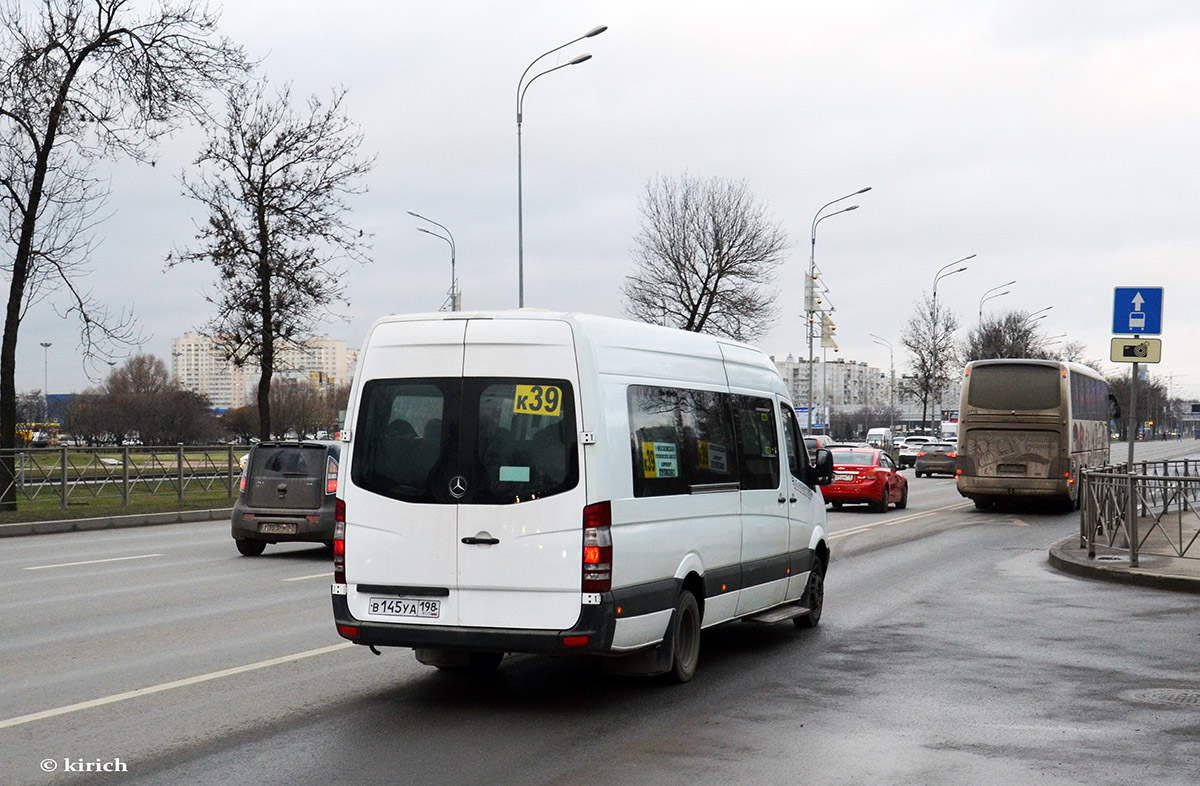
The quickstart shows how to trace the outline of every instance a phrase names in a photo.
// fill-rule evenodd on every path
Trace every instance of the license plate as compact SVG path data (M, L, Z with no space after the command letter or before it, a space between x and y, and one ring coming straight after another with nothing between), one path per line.
M297 526L295 523L261 522L259 528L259 532L263 534L280 534L293 535L297 533Z
M848 482L854 480L856 474L852 473L834 473L833 477L834 481L843 482Z
M408 598L398 598L370 597L368 604L368 612L375 615L421 618L440 618L440 600Z

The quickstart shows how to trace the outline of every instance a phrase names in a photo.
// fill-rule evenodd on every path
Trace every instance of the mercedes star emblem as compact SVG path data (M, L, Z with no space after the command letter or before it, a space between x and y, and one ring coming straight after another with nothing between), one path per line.
M461 475L456 475L449 481L449 490L452 496L456 499L461 499L465 494L467 489L467 485L465 477Z

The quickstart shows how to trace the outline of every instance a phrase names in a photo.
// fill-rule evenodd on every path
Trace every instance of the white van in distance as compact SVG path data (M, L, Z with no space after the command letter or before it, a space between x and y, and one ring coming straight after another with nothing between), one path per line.
M698 660L701 629L738 619L816 626L822 612L823 580L829 559L821 485L833 472L828 450L811 465L782 381L769 358L750 346L699 334L604 317L524 311L456 312L382 318L371 327L361 353L347 412L334 558L333 610L338 633L359 645L412 647L421 662L444 668L494 669L506 653L605 655L605 667L616 673L668 674L680 682L691 678Z

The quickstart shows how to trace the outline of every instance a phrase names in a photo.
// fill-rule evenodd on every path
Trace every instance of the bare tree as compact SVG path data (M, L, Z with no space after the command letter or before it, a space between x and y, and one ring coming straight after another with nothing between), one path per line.
M940 418L940 413L932 412L948 387L949 381L962 364L954 339L954 334L958 327L957 317L947 306L938 306L935 313L933 299L926 294L917 309L909 320L900 341L909 353L912 375L900 383L901 394L919 400L922 405L922 422L927 421L927 415Z
M241 367L252 360L260 369L257 399L260 437L267 440L272 432L270 388L280 342L299 344L310 336L333 302L345 302L343 279L346 261L365 262L368 236L348 224L346 197L366 191L356 183L373 167L374 159L359 156L363 136L343 112L344 90L335 91L328 105L311 96L304 111L293 110L288 86L271 96L264 80L230 92L226 118L210 126L208 144L196 159L199 175L183 178L185 193L201 203L209 214L197 233L200 248L169 257L168 265L198 261L210 262L218 269L218 290L207 299L217 308L205 331L216 338L227 358Z
M249 442L251 437L258 433L258 416L257 407L252 405L226 410L219 420L225 429L244 443Z
M0 11L0 206L6 249L2 264L10 278L0 360L0 507L15 509L15 486L11 483L15 434L15 359L20 324L29 306L54 291L67 291L67 311L79 317L84 357L106 357L110 346L137 339L129 314L109 315L79 284L92 243L90 233L105 192L89 172L94 160L122 155L146 161L154 139L174 129L183 117L204 113L203 92L246 66L241 51L215 34L215 18L196 0L165 3L141 19L128 10L132 0L40 0L31 14L33 3L4 1Z
M336 413L330 411L324 393L306 380L283 380L272 387L271 396L273 415L278 436L294 431L300 438L316 435L320 431L328 431L335 420Z
M197 442L215 438L219 430L208 401L204 396L181 388L171 376L164 362L156 356L137 354L111 372L101 391L94 411L102 420L92 428L126 438L136 435L145 444L160 445Z
M765 206L756 202L744 183L717 178L702 180L685 174L676 179L661 176L649 182L639 206L643 223L633 245L635 270L622 287L626 315L638 320L750 341L759 338L777 317L776 293L767 289L788 245L785 231L767 216Z
M985 318L971 331L962 347L962 363L978 359L993 358L1048 358L1052 356L1046 345L1044 336L1026 311L1012 310L998 316Z

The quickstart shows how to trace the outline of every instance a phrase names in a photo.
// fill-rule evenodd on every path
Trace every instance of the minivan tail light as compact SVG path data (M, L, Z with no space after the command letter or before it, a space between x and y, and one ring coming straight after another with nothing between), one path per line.
M583 540L582 591L588 593L602 593L611 591L612 575L611 502L605 501L586 506L583 511Z
M336 494L338 486L338 461L332 456L328 456L327 460L326 477L326 486L325 493L329 495Z
M333 543L334 584L346 584L345 567L345 502L340 498L335 501L335 523Z

